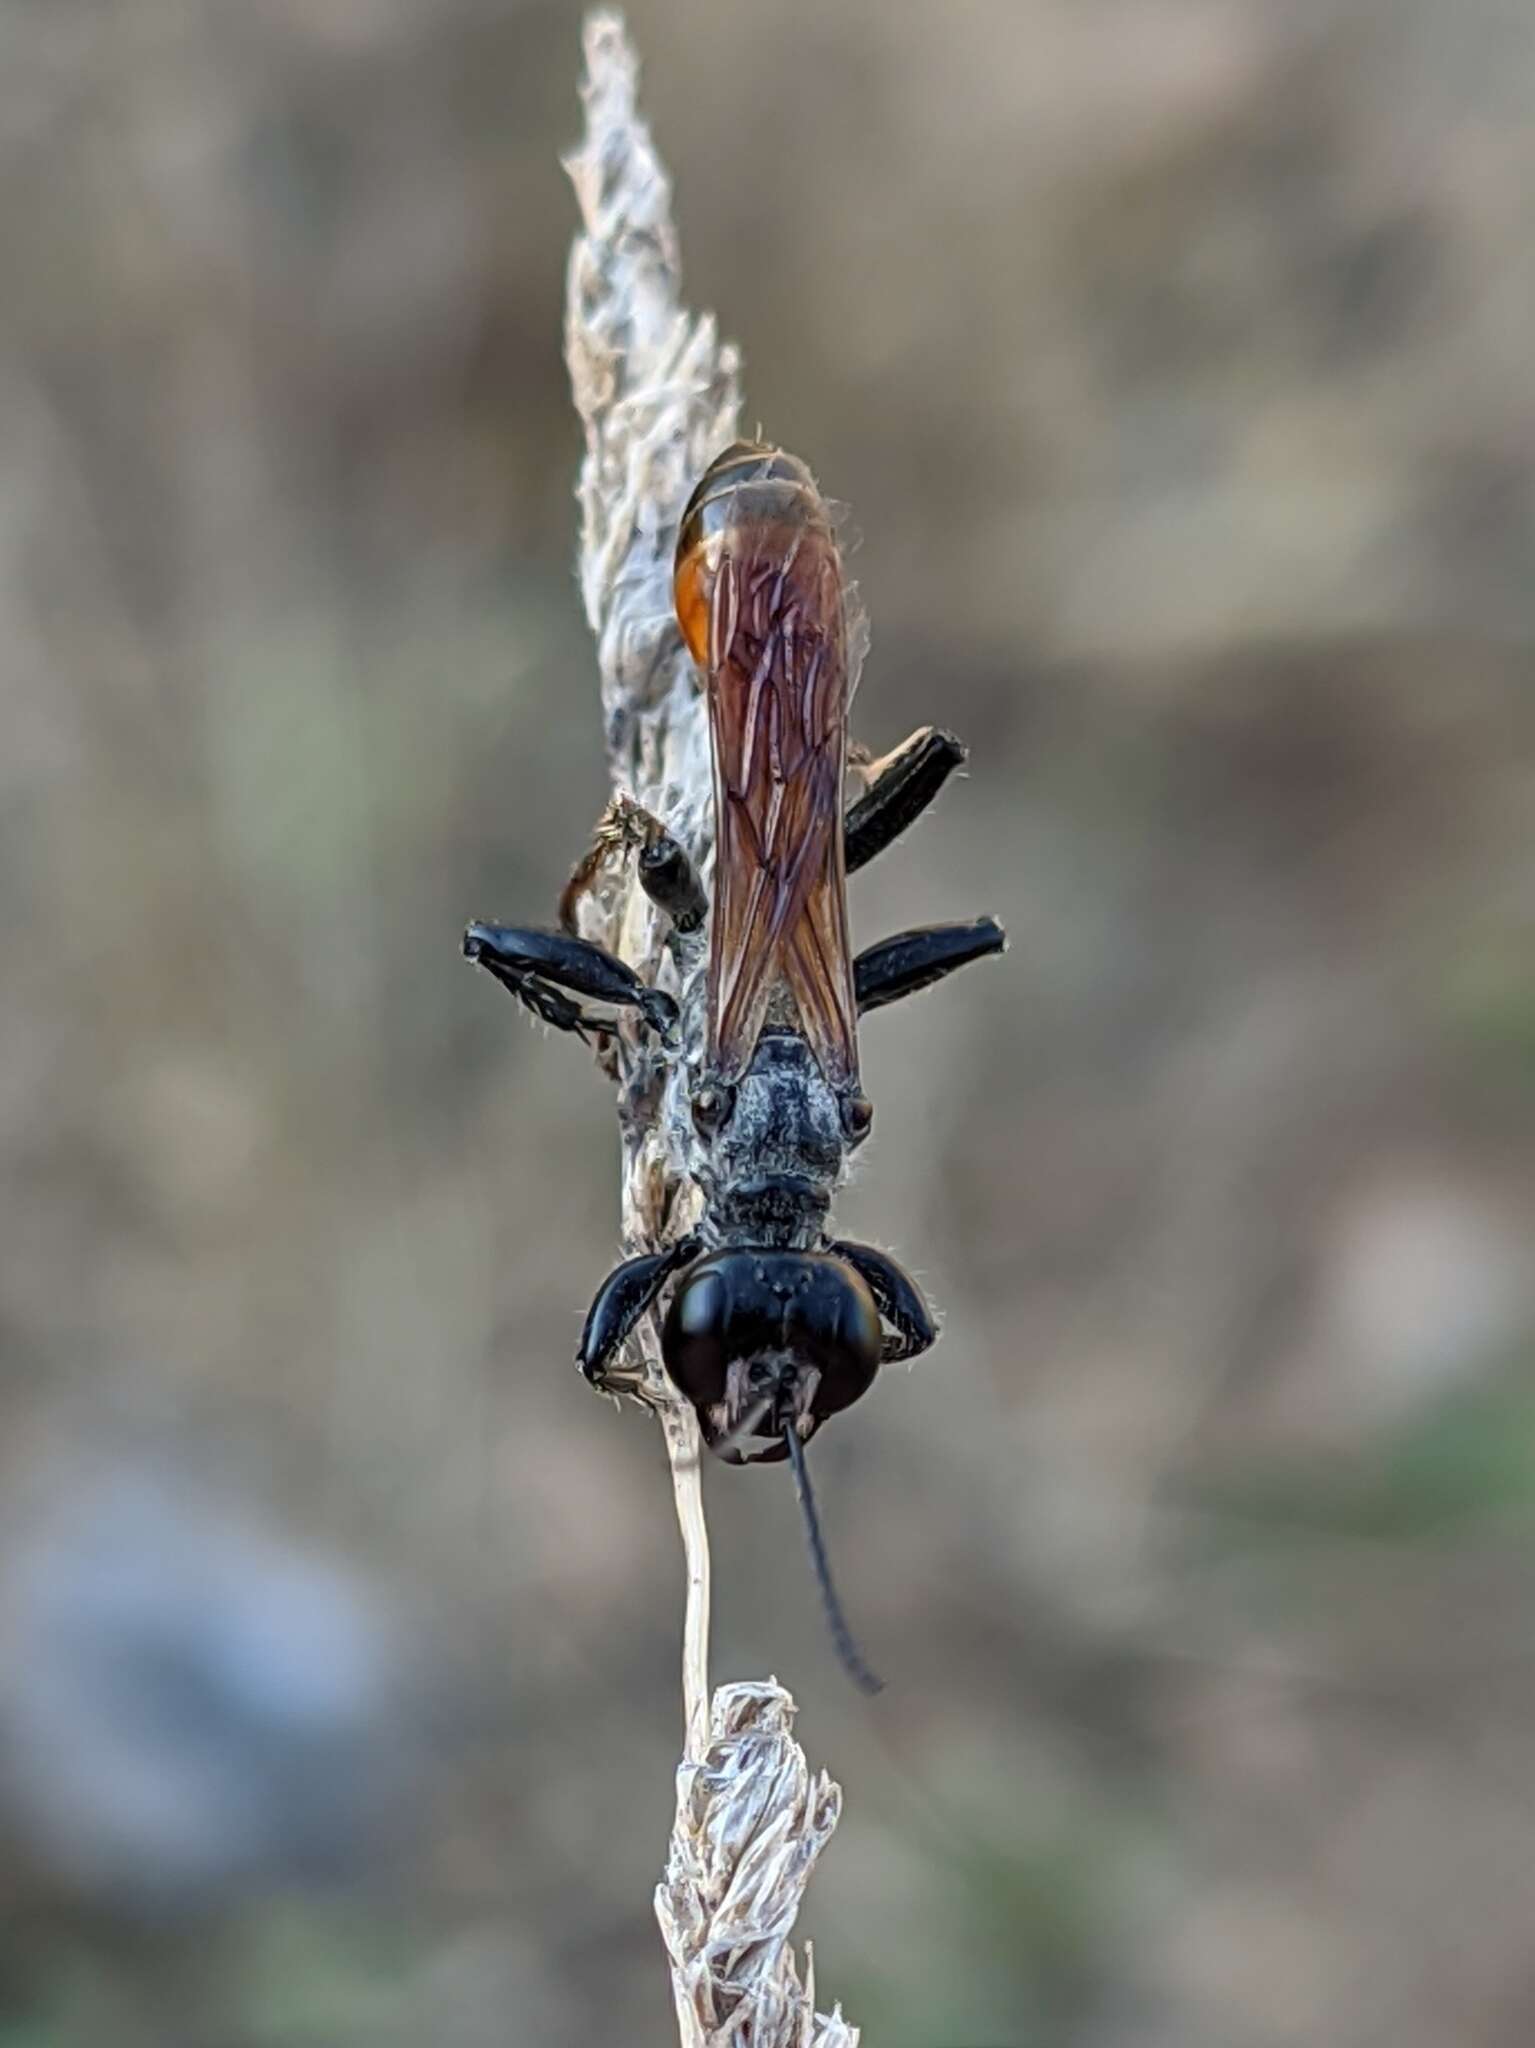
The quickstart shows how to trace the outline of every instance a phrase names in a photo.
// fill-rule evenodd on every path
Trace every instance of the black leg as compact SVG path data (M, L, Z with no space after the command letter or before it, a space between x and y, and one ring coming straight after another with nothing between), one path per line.
M607 1021L593 1016L554 987L530 974L519 976L507 970L492 970L500 983L546 1024L576 1036L586 1043L590 1043L589 1033L603 1031Z
M589 1015L560 990L618 1007L634 1007L661 1036L670 1037L677 1020L677 1006L668 994L649 987L623 962L596 945L563 932L475 923L469 925L462 940L465 956L481 966L545 1021L584 1036L586 1030L604 1028L605 1020Z
M995 920L985 916L967 924L950 924L921 927L894 936L859 953L854 963L855 988L860 1015L921 990L971 962L1006 950L1006 934Z
M851 874L877 856L931 804L952 772L966 760L966 749L952 734L932 727L923 727L877 765L869 788L847 813L845 827L846 871Z
M676 931L685 934L695 932L704 922L709 903L689 856L679 843L652 819L656 834L646 841L638 857L638 872L642 887L654 903L669 916Z
M655 1301L671 1275L698 1255L702 1240L691 1234L662 1252L637 1256L621 1264L605 1279L588 1312L575 1360L588 1381L595 1385L602 1383L608 1362Z
M829 1243L828 1250L854 1268L867 1283L882 1317L892 1328L896 1335L885 1337L882 1358L885 1363L913 1358L929 1348L937 1337L937 1326L916 1284L889 1255L869 1246L847 1241Z
M592 845L574 869L559 902L560 925L568 933L576 935L578 906L606 859L630 848L638 849L638 874L647 895L670 917L677 931L687 934L698 929L707 914L707 900L692 863L683 847L669 834L658 819L632 798L621 794L610 801L595 829Z

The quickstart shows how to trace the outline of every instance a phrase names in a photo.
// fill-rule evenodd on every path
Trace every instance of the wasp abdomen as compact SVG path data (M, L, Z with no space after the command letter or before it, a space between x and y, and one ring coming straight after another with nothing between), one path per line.
M710 608L721 552L780 561L804 535L831 540L831 521L810 469L795 456L764 444L739 441L722 452L704 474L688 502L681 521L674 568L674 599L679 625L694 660L704 667L708 662Z

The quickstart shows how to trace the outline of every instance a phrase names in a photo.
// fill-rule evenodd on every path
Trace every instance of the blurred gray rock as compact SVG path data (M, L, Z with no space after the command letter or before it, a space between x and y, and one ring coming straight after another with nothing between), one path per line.
M377 1592L346 1563L301 1546L171 1467L113 1465L62 1475L41 1515L22 1517L0 1569L0 1827L63 1889L127 1916L202 1913L256 1887L355 1874L402 1820L412 1771L406 1664L398 1632Z

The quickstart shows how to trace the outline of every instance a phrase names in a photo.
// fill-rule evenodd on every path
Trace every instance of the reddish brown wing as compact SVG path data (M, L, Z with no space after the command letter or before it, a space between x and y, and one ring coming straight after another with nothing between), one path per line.
M819 521L792 529L778 521L737 523L725 537L711 598L708 679L717 822L711 949L711 1064L722 1079L737 1078L748 1066L777 988L786 989L819 1065L834 1086L858 1080L857 1023L846 900L842 816L847 734L847 669L841 574L835 544Z

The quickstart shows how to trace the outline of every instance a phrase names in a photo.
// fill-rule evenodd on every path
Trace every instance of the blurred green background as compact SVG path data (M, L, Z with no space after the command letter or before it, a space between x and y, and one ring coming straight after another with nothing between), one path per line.
M875 636L856 731L878 750L935 717L972 743L972 774L853 893L860 944L906 923L995 911L1012 952L866 1030L878 1134L840 1218L909 1258L946 1316L943 1344L816 1445L844 1596L889 1692L865 1707L830 1654L783 1475L711 1473L719 1677L779 1672L849 1809L810 1895L819 1981L883 2048L1524 2048L1535 2028L1535 1379L1535 724L1534 13L1503 0L1108 0L633 6L655 134L675 174L689 290L746 349L746 410L853 506ZM679 1559L656 1432L590 1398L568 1366L581 1312L617 1248L615 1131L581 1050L540 1036L455 956L466 916L543 917L604 796L593 661L573 585L575 430L559 357L580 12L506 0L5 0L0 27L0 2048L494 2048L675 2038L652 1915L678 1739Z

